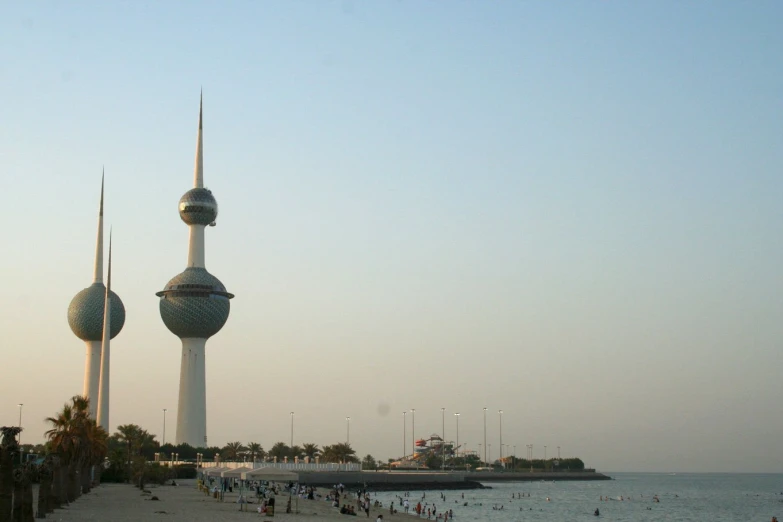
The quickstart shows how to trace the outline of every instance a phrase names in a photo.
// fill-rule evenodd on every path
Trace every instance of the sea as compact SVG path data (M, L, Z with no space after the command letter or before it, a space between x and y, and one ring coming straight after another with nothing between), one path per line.
M428 507L436 506L438 514L447 509L453 510L454 522L469 521L506 522L515 521L554 521L563 522L595 520L616 521L703 521L718 522L771 521L774 516L783 521L783 474L703 474L607 473L613 480L603 481L514 482L484 483L493 489L433 491L410 491L408 498L412 508L420 501ZM387 508L390 501L395 501L397 510L402 513L399 498L405 492L378 492L375 496ZM595 509L599 509L599 517L595 516Z

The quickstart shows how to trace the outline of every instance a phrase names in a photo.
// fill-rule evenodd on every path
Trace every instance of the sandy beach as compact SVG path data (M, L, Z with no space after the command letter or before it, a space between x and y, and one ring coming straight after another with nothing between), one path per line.
M388 508L371 508L369 519L362 513L356 517L342 515L328 502L321 500L299 500L299 513L285 514L287 494L278 495L275 516L271 517L259 515L256 510L257 504L246 505L247 511L240 511L236 493L226 495L224 501L220 502L197 490L195 480L180 481L179 486L151 486L147 488L152 494L143 494L138 488L123 484L104 484L96 488L90 493L81 497L74 503L47 516L47 520L67 522L88 521L115 522L148 521L159 520L169 522L199 522L265 520L297 521L302 520L370 520L374 522L379 514L383 514L385 520L398 517L409 518L401 513L394 515L389 515ZM158 501L149 500L151 496L159 497ZM322 488L318 491L325 496L326 490ZM296 507L296 498L292 503Z

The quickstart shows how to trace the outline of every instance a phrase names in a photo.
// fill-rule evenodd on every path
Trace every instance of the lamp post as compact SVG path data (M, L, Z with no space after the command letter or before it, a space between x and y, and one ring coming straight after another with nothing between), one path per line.
M442 466L442 470L445 470L445 413L445 407L442 407L442 433L441 450Z
M413 445L413 449L412 453L416 453L416 408L411 408L411 441Z
M415 458L416 456L416 408L411 408L411 433L412 453ZM420 461L416 460L416 469L418 472L419 466L419 462Z
M290 447L293 447L293 440L294 420L294 412L292 411L290 412L291 420L291 428Z
M492 467L491 466L491 464L489 464L489 462L491 459L491 443L487 445L489 447L484 449L487 449L489 453L488 459L488 466Z
M166 427L166 414L167 410L165 407L163 410L163 430L162 441L162 445L165 445Z
M23 461L23 452L21 449L21 437L22 419L22 415L23 403L18 403L19 409L19 428L20 430L18 436L18 443L20 447L20 465Z
M479 458L481 461L482 449L482 444L480 443L478 444L479 448Z
M506 467L505 466L502 459L503 459L503 454L502 431L502 418L503 410L498 410L499 416L499 435L500 459L501 465L504 469Z
M456 441L455 454L456 456L459 446L459 420L460 412L459 414L458 412L454 414L456 418Z
M558 456L558 460L560 460L560 446L557 446Z
M484 416L484 460L485 466L487 463L487 453L486 432L486 416L487 408L485 407L483 408Z
M546 461L547 449L547 445L544 445L544 461Z
M406 429L407 431L406 424L406 419L407 411L403 411L403 453L402 458L404 459L406 456L406 434L407 436Z
M348 416L346 416L347 430L347 438L346 440L349 445L350 443L350 417Z

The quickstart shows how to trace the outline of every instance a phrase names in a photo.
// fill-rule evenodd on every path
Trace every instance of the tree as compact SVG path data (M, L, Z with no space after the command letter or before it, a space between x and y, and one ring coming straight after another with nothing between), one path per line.
M425 460L425 464L428 468L433 469L440 469L442 465L442 461L440 455L435 454L434 452L430 452L430 453Z
M89 400L84 397L78 395L71 398L70 404L66 403L61 411L45 420L53 427L46 432L50 450L60 457L60 461L66 472L66 496L68 501L74 501L81 493L83 488L82 477L88 474L91 466L103 462L106 454L106 432L96 424L89 414ZM89 480L85 479L86 489L89 490Z
M234 442L229 442L222 450L221 454L224 460L229 461L236 461L240 459L241 454L245 449L239 441Z
M290 449L285 443L281 442L276 442L268 452L268 456L271 458L276 458L279 462L289 455Z
M266 454L262 447L259 443L252 442L247 444L246 449L252 461L260 460L264 458Z
M127 473L126 477L129 482L131 478L138 479L142 483L144 478L133 473L132 462L135 457L142 457L146 460L151 458L149 455L155 451L159 446L154 436L136 424L118 425L117 430L110 440L110 447L115 451L122 448L125 452L127 467L126 466ZM138 472L139 468L137 465L136 469ZM143 466L141 470L143 475Z
M52 495L51 496L53 480L52 455L47 455L38 469L38 475L40 482L37 509L37 518L45 518L45 514L49 513L53 511L53 505L51 505Z
M355 454L356 452L352 448L349 443L336 443L338 444L323 446L322 459L324 462L335 463L357 463L359 461Z
M367 454L363 459L361 463L363 470L376 470L378 466L376 459L369 454Z
M302 449L305 456L311 458L309 459L314 459L320 455L321 451L317 444L309 443L304 443Z
M297 457L301 458L304 457L304 453L302 448L296 445L295 445L291 447L290 446L288 455L289 459L293 460Z
M14 481L13 476L13 468L19 446L17 437L22 428L14 427L1 427L0 432L2 439L0 442L0 522L10 522L12 519Z

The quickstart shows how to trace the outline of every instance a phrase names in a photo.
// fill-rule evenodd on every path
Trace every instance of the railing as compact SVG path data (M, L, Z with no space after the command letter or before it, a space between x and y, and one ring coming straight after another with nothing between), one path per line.
M295 471L328 471L332 472L341 471L361 471L361 465L356 463L347 463L343 464L337 463L306 463L302 462L296 463L281 463L257 461L251 462L202 462L202 468L207 469L217 467L223 467L231 469L242 467L246 467L254 469L264 467L269 467L286 470Z

